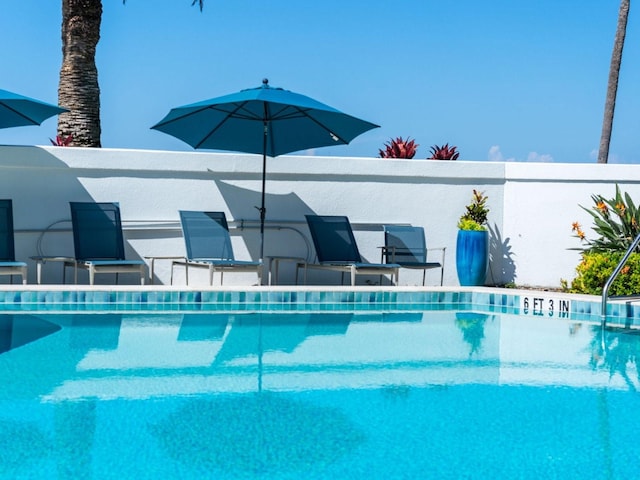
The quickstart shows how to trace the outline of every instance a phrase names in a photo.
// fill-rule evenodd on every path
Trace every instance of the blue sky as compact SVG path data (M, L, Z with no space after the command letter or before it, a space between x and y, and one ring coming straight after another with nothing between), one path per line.
M267 76L271 85L302 93L350 114L382 126L355 139L350 145L317 149L316 155L374 156L388 139L399 136L414 138L420 145L416 158L427 158L430 145L449 143L457 146L464 160L543 161L594 163L599 142L608 72L620 0L491 0L483 3L476 0L326 0L322 2L283 0L206 0L202 14L189 0L130 0L123 6L121 0L103 0L104 13L97 61L101 90L103 147L189 151L187 144L150 128L173 107L257 86ZM21 0L4 3L0 24L3 46L0 88L56 104L61 54L61 0ZM610 163L640 163L640 13L631 8L611 146ZM23 127L0 130L0 144L48 144L55 135L56 119L49 119L39 127Z

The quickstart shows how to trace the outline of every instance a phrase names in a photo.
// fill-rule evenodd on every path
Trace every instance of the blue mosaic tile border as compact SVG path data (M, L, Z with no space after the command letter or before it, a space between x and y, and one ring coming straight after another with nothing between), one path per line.
M524 314L521 310L521 293L512 293L502 290L492 291L410 290L395 289L381 290L277 290L259 289L243 291L231 290L116 290L24 290L0 291L0 311L39 311L43 312L64 311L296 311L436 310L473 310L500 313ZM609 302L608 307L608 323L627 325L640 325L640 305L621 302ZM600 321L600 301L579 300L568 296L571 307L566 318L578 320Z

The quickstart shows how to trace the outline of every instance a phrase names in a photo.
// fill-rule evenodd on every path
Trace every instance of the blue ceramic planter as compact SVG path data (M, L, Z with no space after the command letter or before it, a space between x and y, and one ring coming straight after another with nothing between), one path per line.
M461 286L480 286L484 285L486 277L489 256L488 231L479 231L459 230L457 236L456 259L456 265L459 282Z

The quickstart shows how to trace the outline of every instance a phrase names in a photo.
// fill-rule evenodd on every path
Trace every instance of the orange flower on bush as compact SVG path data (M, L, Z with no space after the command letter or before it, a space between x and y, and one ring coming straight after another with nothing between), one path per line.
M605 202L603 201L598 201L595 208L604 214L608 213L608 208Z
M572 229L576 234L576 235L580 240L584 240L586 236L578 222L573 222L572 225Z

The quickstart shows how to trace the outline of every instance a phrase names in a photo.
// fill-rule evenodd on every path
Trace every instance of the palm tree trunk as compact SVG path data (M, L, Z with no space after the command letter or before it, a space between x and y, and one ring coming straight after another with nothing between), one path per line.
M95 59L96 47L100 37L100 28L102 12L102 0L62 0L62 49L63 57L59 81L58 104L71 110L58 116L58 135L65 137L72 134L74 146L101 147L100 104L100 93L97 70Z
M626 32L626 28L630 5L630 0L621 0L616 33L611 60L605 106L601 137L597 163L607 163L608 159L616 99L619 75Z

